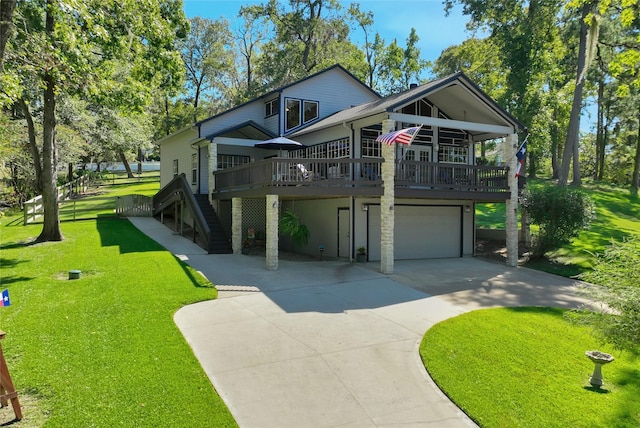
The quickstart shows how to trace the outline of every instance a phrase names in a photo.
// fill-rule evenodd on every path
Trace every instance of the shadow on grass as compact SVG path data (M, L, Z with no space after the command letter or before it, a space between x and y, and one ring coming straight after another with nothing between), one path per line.
M214 284L210 281L202 274L201 274L189 265L174 255L175 260L180 266L183 270L185 274L193 284L197 288L215 288ZM195 272L198 275L194 275Z
M583 389L596 393L601 394L607 394L611 393L611 391L605 388L594 386L590 386L592 385L588 386L584 386Z
M9 284L29 281L35 279L35 277L16 276L10 275L12 276L4 276L0 279L0 283L3 287Z
M4 245L0 245L0 250L5 249L14 249L25 248L40 243L35 240L29 241L15 242Z
M96 227L100 236L102 246L118 246L121 254L137 252L164 251L165 249L156 242L148 237L133 225L126 219L122 219L109 215L99 215L96 221Z

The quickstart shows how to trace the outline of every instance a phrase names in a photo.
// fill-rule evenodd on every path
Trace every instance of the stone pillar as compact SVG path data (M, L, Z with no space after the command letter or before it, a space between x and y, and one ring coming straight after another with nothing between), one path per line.
M232 246L233 254L241 254L242 242L242 198L234 197L236 198L232 198L232 224L231 228L232 236Z
M517 164L516 152L518 148L518 138L516 133L507 136L506 141L506 154L508 161L509 170L508 175L508 183L510 191L510 198L507 202L506 207L506 235L507 257L507 265L513 267L517 267L518 263L518 222L517 218L518 202L518 180L515 176L515 172Z
M383 274L392 274L394 269L394 223L395 219L394 212L395 192L394 194L395 178L395 144L390 144L381 143L383 161L381 165L381 174L383 182L383 193L380 200L381 210L381 241L380 245L381 251L381 260L380 269ZM395 121L387 119L382 122L382 133L384 134L392 131L395 127Z
M212 192L215 188L215 179L213 175L213 172L217 171L217 144L213 142L209 144L208 169L208 175L207 173L208 181L208 193L210 202L212 202Z
M278 195L266 195L266 264L267 270L273 271L278 269L278 250L279 240L278 236L279 214L279 200Z

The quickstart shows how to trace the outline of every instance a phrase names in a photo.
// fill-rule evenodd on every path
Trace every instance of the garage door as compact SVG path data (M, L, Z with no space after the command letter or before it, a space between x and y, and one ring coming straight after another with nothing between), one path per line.
M461 206L395 206L394 258L397 260L433 258L442 258L461 257L462 251L462 225L461 221L462 211ZM380 261L380 206L371 205L368 212L368 226L369 261Z

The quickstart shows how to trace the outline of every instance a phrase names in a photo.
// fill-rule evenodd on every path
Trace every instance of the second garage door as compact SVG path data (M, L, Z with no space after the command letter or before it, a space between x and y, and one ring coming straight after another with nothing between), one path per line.
M462 257L462 206L395 206L395 223L394 256L395 260ZM380 205L370 205L368 213L368 235L369 261L380 261Z

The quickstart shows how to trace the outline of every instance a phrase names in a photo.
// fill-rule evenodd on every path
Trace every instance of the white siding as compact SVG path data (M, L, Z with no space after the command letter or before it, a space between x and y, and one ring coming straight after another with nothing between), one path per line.
M190 183L191 180L192 154L197 152L190 145L197 137L197 128L189 128L177 132L159 141L160 151L160 182L161 188L168 184L173 178L173 160L178 159L178 173L184 173ZM197 186L193 186L194 190Z
M319 102L319 113L320 119L324 118L334 113L353 106L378 99L378 97L364 86L338 68L335 68L309 79L304 80L283 90L281 98L281 103L286 98L295 98Z
M260 99L212 118L205 121L201 124L201 129L200 133L203 138L228 128L230 128L247 121L252 120L259 124L264 124L264 101Z

